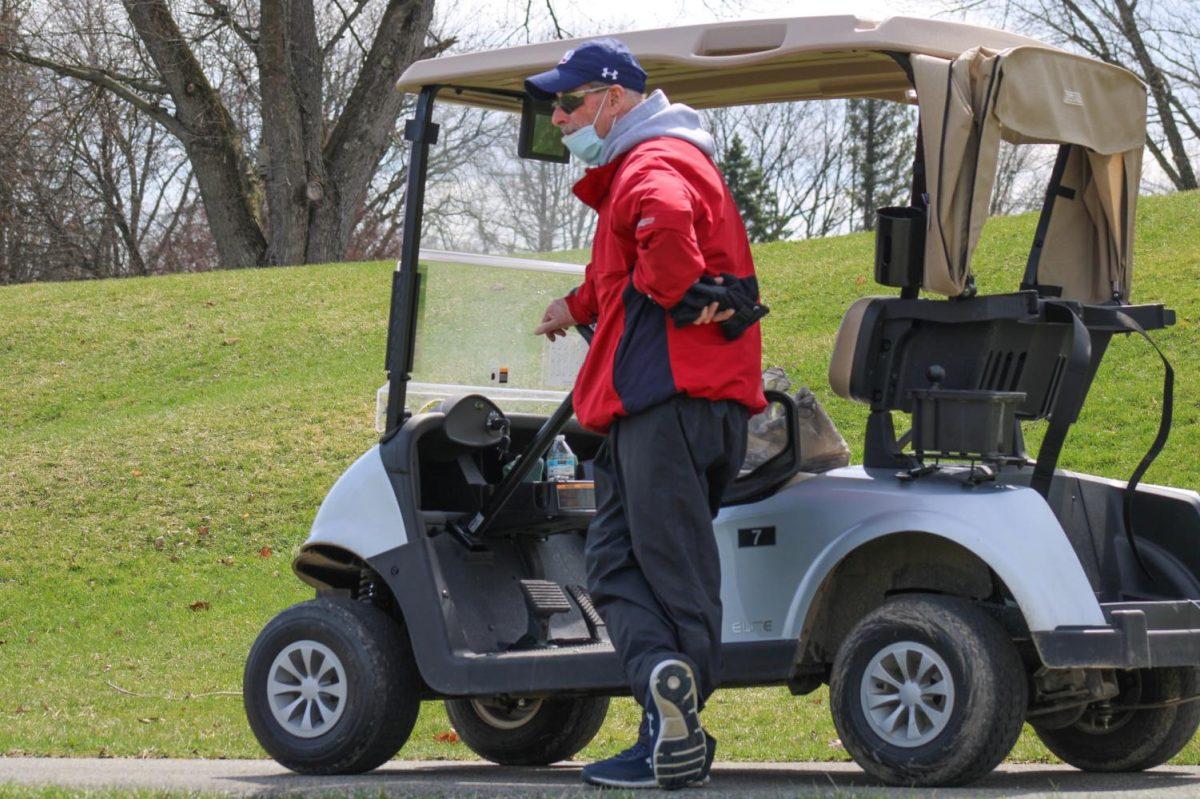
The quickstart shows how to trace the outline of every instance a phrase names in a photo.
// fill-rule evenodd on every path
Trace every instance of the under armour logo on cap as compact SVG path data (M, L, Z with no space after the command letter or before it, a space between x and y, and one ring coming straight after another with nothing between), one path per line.
M575 50L567 50L559 62L560 65L568 62L574 54Z
M601 73L603 78L611 80L615 80L618 76L618 71L615 69L602 68Z

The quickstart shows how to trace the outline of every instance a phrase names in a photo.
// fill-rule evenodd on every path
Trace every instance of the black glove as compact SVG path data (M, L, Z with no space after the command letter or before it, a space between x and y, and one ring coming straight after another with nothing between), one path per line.
M714 278L705 275L690 287L677 305L671 308L669 312L678 328L693 323L711 303L716 302L720 311L733 307L728 285L716 283Z
M722 282L718 284L715 278L706 275L700 278L688 291L677 305L668 311L678 328L693 323L711 303L716 302L718 311L733 309L735 314L720 324L724 336L729 340L735 340L749 327L768 313L770 308L758 302L758 288L756 278L752 276L739 279L727 273L721 273Z

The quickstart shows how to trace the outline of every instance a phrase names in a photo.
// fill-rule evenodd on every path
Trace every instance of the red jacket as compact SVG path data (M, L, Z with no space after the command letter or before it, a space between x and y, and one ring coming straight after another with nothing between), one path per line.
M733 399L755 413L765 408L761 374L761 327L757 322L734 341L725 340L718 324L690 325L677 329L667 312L703 274L715 276L723 272L742 278L755 274L749 244L739 211L716 165L696 146L677 138L663 137L646 140L607 164L588 170L573 188L577 198L598 211L598 221L584 282L564 298L576 322L597 324L594 338L574 386L574 411L583 427L606 433L615 417L635 414L680 393L714 400Z

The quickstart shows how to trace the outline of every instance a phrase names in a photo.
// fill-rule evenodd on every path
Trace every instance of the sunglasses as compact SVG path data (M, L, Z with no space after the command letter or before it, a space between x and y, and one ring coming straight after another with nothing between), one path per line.
M577 110L584 104L586 95L594 92L607 91L612 86L604 86L579 91L571 93L563 93L551 101L551 105L560 109L566 114L570 114Z

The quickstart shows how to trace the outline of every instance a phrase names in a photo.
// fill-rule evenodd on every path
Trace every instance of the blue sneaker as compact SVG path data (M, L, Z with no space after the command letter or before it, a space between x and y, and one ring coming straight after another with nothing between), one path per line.
M677 659L668 659L659 663L651 673L648 696L645 707L650 724L653 772L659 787L666 789L677 789L698 781L705 775L705 763L709 758L707 741L698 716L696 684L692 670L685 662Z
M710 775L712 764L714 759L717 742L713 736L705 730L706 742L706 751L704 763L701 771L698 777L687 783L687 787L697 787L707 785L710 781Z
M637 743L611 758L587 765L583 768L581 776L585 783L602 786L625 788L654 788L658 785L651 762L652 748L649 737L639 736Z

